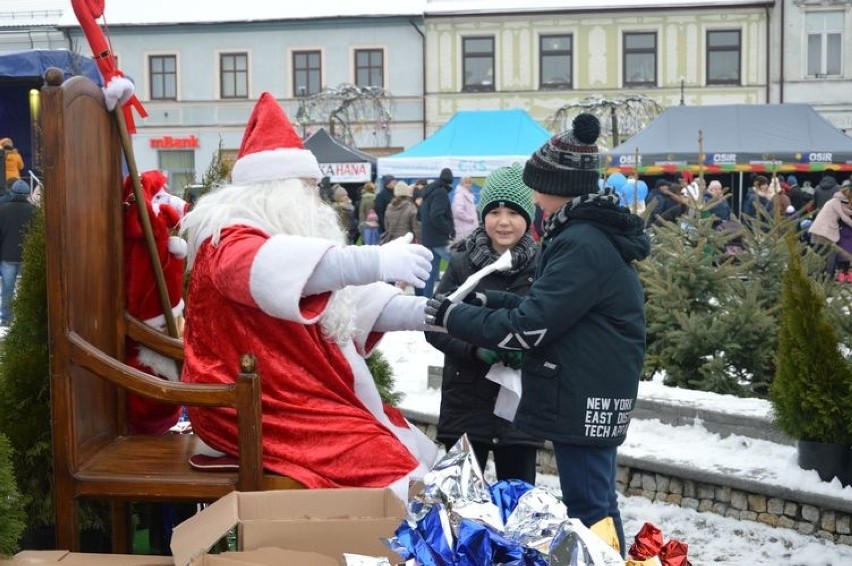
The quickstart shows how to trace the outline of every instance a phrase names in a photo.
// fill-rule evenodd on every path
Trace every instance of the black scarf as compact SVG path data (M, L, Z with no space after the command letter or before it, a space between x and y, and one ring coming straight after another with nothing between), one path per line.
M640 217L630 213L628 209L620 207L618 194L608 190L603 193L593 193L576 197L568 201L555 213L548 218L545 226L543 239L547 239L573 220L580 219L593 223L609 234L634 235L642 234L644 229L644 223Z
M464 246L470 260L478 270L495 262L501 255L494 250L483 226L479 226L465 239ZM536 244L528 230L524 235L510 250L512 258L512 268L503 273L516 274L524 270L534 258L537 250Z

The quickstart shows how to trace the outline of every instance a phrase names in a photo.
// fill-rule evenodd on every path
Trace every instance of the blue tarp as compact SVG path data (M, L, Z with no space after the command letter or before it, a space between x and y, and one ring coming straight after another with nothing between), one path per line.
M492 170L517 162L522 163L552 135L541 126L523 109L486 111L459 111L439 130L426 139L403 152L378 159L378 177L389 174L399 178L435 178L443 167L449 167L456 176L486 177Z
M73 53L67 50L56 49L58 50L33 50L16 52L0 55L0 80L17 79L37 79L40 85L44 72L51 67L57 67L64 71L66 79L75 75L83 75L87 76L98 84L102 84L100 75L94 62L91 58Z
M32 170L39 174L39 164L33 158L33 130L31 122L30 99L30 90L39 89L43 84L43 74L49 67L57 67L63 71L66 79L76 75L86 75L101 86L102 81L94 61L88 57L75 54L67 50L32 50L9 53L0 55L0 138L9 137L13 139L16 147L23 157L25 166L24 171Z

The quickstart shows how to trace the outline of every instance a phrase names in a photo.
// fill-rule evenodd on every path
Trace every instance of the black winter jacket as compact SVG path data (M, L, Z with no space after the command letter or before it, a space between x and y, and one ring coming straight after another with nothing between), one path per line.
M422 245L428 248L447 246L455 235L453 219L447 186L439 179L426 186L423 192L423 199L419 212L419 219L421 223L421 231Z
M484 347L517 348L525 352L522 374L523 392L515 423L519 429L533 436L576 445L617 446L623 442L635 402L645 353L645 325L643 289L632 261L644 259L649 254L649 241L642 229L642 219L617 206L592 204L568 213L569 221L545 235L535 281L525 297L491 291L487 293L486 307L461 304L450 310L445 325L451 336Z
M539 446L543 443L519 431L508 421L494 415L494 408L500 386L485 377L491 367L476 357L476 347L442 332L426 332L426 339L433 346L445 354L442 378L441 408L437 430L437 439L445 444L455 442L464 432L474 442L497 445L532 445ZM493 273L479 282L475 291L499 290L515 294L525 295L532 284L535 267L535 258L525 269L516 274ZM449 294L477 270L466 251L452 254L447 270L441 278L436 293Z
M11 194L10 200L0 204L0 261L13 262L22 262L23 241L35 211L35 206L29 202L27 195Z

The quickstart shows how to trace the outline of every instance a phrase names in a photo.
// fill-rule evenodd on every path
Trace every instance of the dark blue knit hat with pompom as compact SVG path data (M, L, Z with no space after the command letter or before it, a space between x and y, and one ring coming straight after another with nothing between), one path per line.
M599 191L598 180L600 176L600 156L596 141L600 133L600 123L593 114L584 113L574 117L571 130L553 136L528 159L524 168L523 177L524 183L540 193L564 196L581 196Z

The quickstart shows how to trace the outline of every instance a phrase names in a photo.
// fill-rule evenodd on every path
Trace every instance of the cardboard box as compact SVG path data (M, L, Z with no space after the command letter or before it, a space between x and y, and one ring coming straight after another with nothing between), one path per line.
M10 560L0 560L0 565L48 565L73 566L173 566L174 562L171 557L157 556L106 554L84 553L74 553L64 550L54 550L40 551L26 550L18 553Z
M338 566L339 562L330 557L315 553L294 551L277 548L265 548L252 551L231 552L215 555L205 554L192 563L201 566Z
M401 558L385 546L381 539L392 536L405 516L406 508L390 489L350 488L345 489L295 490L252 492L234 492L220 499L175 528L172 537L171 548L176 566L202 566L206 564L200 558L233 527L237 527L238 551L249 551L267 547L275 547L287 550L317 553L331 558L339 564L344 553L386 557L394 564L401 562Z

